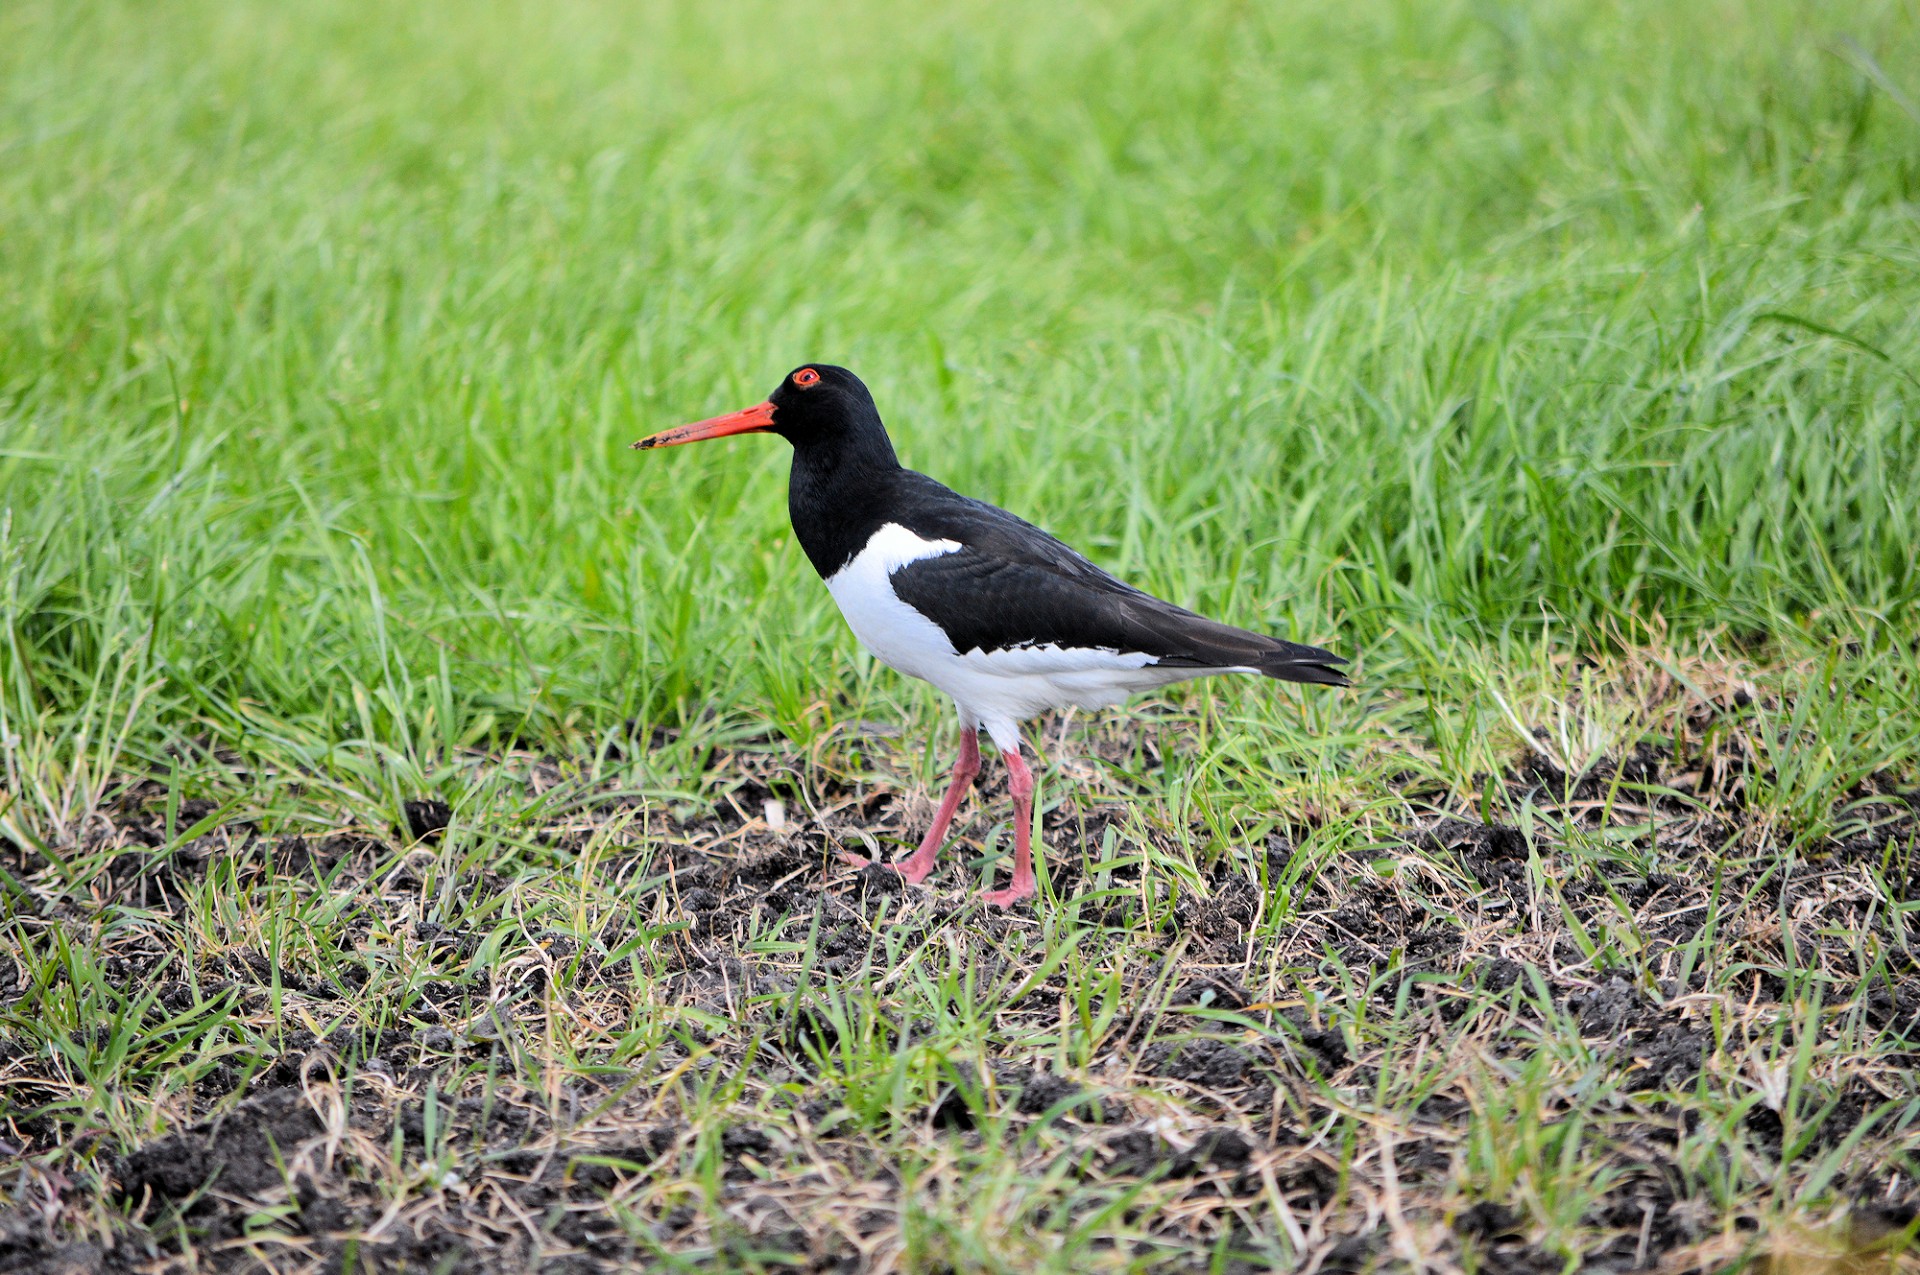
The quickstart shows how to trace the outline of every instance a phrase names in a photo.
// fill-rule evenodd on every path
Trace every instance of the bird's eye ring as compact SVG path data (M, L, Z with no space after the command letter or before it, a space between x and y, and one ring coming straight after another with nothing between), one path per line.
M792 378L795 385L801 388L810 388L819 383L821 378L819 373L811 367L806 367L795 372Z

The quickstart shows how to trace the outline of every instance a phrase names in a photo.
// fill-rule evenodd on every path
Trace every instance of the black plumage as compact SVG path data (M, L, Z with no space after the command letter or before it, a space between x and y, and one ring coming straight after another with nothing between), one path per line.
M909 473L905 489L912 494L894 520L928 538L958 541L965 549L905 565L891 576L896 595L940 626L959 653L1039 646L1078 647L1152 655L1161 666L1192 668L1250 668L1279 679L1344 686L1347 680L1331 666L1345 661L1324 649L1292 643L1207 619L1120 581L1044 531L996 507L957 495L922 475Z

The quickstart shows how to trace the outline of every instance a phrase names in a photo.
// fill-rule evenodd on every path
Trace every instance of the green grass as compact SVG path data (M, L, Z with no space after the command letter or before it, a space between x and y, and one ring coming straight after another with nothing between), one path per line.
M719 1125L741 1109L785 1129L780 1086L833 1094L844 1133L897 1166L889 1262L1031 1268L1295 1254L1373 1219L1385 1260L1481 1261L1441 1220L1470 1198L1519 1208L1528 1243L1569 1263L1592 1249L1594 1201L1618 1189L1619 1078L1596 1062L1568 989L1617 974L1669 1007L1721 995L1694 1125L1672 1152L1698 1241L1810 1226L1912 1157L1907 1114L1857 1142L1794 1146L1849 1067L1912 1085L1912 1041L1860 1016L1875 979L1908 978L1912 837L1858 803L1913 784L1920 759L1920 24L1910 3L1362 4L1323 6L16 4L0 9L0 914L10 1140L44 1171L96 1183L120 1150L199 1118L207 1076L262 1072L333 1013L357 1030L420 1029L422 996L462 988L455 1023L500 1002L487 1063L431 1082L446 1093L531 1094L557 1130L561 1088L630 1071L646 1118L682 1121L678 1177L657 1169L632 1237L683 1203L699 1218L666 1257L771 1262L725 1189ZM873 388L904 460L1023 514L1141 587L1354 657L1358 684L1340 694L1223 683L1173 693L1148 716L1049 724L1042 800L1063 819L1105 811L1072 893L1010 931L964 911L873 923L829 970L807 895L735 949L789 983L727 1013L671 990L683 923L669 850L746 773L829 837L908 838L913 829L823 810L853 794L924 794L952 746L949 710L859 653L786 529L785 447L766 438L635 456L624 444L657 428L754 402L808 359L853 366ZM1183 1186L1062 1167L1084 1145L981 1096L985 1062L1045 1055L1083 1081L1153 1103L1105 1070L1187 899L1224 891L1222 865L1263 899L1237 974L1258 1002L1324 1013L1378 1085L1302 1078L1289 1119L1326 1137L1333 1167L1380 1194L1380 1141L1432 1094L1472 1108L1438 1177L1288 1222L1263 1185L1186 1226ZM1312 927L1341 900L1391 892L1421 923L1486 938L1468 956L1537 945L1557 973L1440 1021L1384 955L1376 969ZM1415 850L1438 811L1524 835L1531 909L1481 909L1482 882L1447 856ZM1626 877L1681 876L1756 927L1681 940L1606 897ZM1839 854L1877 902L1845 924L1797 914L1794 872ZM394 1208L445 1186L398 1133L359 1173ZM84 1190L59 1232L194 1246ZM1044 971L1048 995L1077 1008L1043 1029L1020 1017L1024 977L968 983L982 955ZM959 1084L982 1122L966 1144L891 1131ZM1716 1153L1760 1093L1788 1113L1773 1153ZM271 845L367 837L344 868L270 872ZM1007 841L1003 801L973 807L945 880ZM394 826L419 798L451 806L447 838L411 848ZM126 892L115 858L134 852L184 892ZM1570 777L1555 792L1501 781L1530 758ZM793 1023L834 1020L834 1047L793 1054ZM414 941L421 922L473 938L456 959ZM727 1060L692 1089L660 1051ZM1660 746L1655 795L1618 765Z

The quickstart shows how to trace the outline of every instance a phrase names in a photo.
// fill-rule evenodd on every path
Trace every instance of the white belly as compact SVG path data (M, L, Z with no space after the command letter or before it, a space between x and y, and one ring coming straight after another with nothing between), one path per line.
M1113 705L1135 693L1218 670L1156 667L1156 657L1140 653L1044 646L960 653L937 624L898 598L889 582L892 573L912 562L961 550L956 541L923 539L898 524L887 524L875 533L861 553L825 582L856 637L871 654L896 670L926 680L954 698L964 725L986 727L998 747L1018 747L1017 722L1046 710L1071 705L1092 709Z

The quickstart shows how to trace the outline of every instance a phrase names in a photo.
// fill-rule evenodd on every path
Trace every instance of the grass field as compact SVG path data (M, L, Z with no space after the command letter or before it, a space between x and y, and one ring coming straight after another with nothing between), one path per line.
M1893 3L990 4L26 3L0 10L0 1270L1241 1270L1908 1269L1920 1197L1920 9ZM925 828L956 736L947 703L860 654L785 526L785 446L763 438L636 456L627 441L759 400L800 360L846 363L870 382L907 463L1031 518L1163 597L1352 656L1352 690L1213 683L1035 728L1049 870L1041 904L1002 917L971 902L1010 839L997 762L929 890L893 890L832 863L835 848L902 850Z

